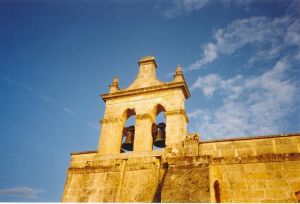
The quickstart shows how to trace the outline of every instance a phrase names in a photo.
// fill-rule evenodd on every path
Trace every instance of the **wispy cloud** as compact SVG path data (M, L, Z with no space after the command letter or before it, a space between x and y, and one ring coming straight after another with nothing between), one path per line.
M39 98L42 100L46 102L55 103L57 102L52 98L44 94L38 94Z
M290 64L288 59L281 59L269 70L261 75L252 77L244 77L239 75L227 80L216 74L211 74L207 76L201 77L191 86L193 90L200 89L204 94L208 98L214 97L217 92L222 99L222 103L218 108L213 111L208 109L196 109L189 114L191 121L191 129L194 131L199 131L204 137L209 138L234 136L253 135L268 134L284 132L286 125L286 117L298 110L295 105L299 99L297 95L297 91L300 87L298 82L289 78L288 73Z
M9 77L2 74L0 74L0 78L7 83L15 85L27 91L32 91L33 89L33 88L27 85L17 81Z
M247 65L251 66L256 62L263 60L270 60L280 56L280 55L287 47L293 47L297 49L297 53L299 53L300 47L300 26L299 19L289 16L284 16L274 19L263 16L255 16L250 18L236 20L234 21L224 28L217 29L213 34L214 41L206 43L203 47L201 57L185 69L188 70L196 70L201 68L205 65L214 61L221 55L229 55L246 46L250 46L255 52L250 58Z
M235 77L227 80L223 80L218 74L209 74L209 75L202 77L198 77L198 78L191 87L190 89L193 90L197 89L201 89L206 97L211 98L216 90L222 89L225 90L230 90L231 92L231 94L234 93L239 94L241 90L241 88L240 87L235 85L237 82L242 80L244 78L240 75L238 75ZM234 96L232 95L231 95L231 97Z
M187 15L188 15L193 12L198 11L202 9L212 1L206 0L174 0L170 2L172 3L170 7L164 11L164 15L168 18L174 18L178 16ZM243 7L247 10L251 9L250 8L250 4L257 0L222 0L220 1L222 5L227 6L234 5Z
M28 85L11 78L3 74L0 74L0 79L9 84L15 85L16 86L22 89L32 93L38 97L41 100L48 103L55 104L59 106L60 106L55 99L54 99L46 94L42 93L39 92L35 90L30 86ZM65 107L65 106L61 108L67 113L71 115L75 115L75 111L71 110L69 107Z
M38 194L45 191L41 189L36 189L28 187L13 187L15 188L0 189L0 196L16 197L27 198L38 198Z
M198 10L205 6L209 1L207 0L175 0L171 2L173 3L171 7L165 11L165 16L168 18L173 18L176 16L183 15L187 15L193 11L196 10Z
M69 114L72 115L76 114L75 113L74 111L66 107L63 107L63 110Z

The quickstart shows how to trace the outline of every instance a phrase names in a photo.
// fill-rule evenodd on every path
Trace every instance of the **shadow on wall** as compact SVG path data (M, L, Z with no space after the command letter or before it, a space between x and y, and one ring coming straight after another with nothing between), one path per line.
M156 193L155 191L154 197L152 201L152 202L156 203L160 203L161 201L161 194L164 183L168 170L168 164L164 164L167 166L165 166L165 170L161 180L160 181L157 186Z

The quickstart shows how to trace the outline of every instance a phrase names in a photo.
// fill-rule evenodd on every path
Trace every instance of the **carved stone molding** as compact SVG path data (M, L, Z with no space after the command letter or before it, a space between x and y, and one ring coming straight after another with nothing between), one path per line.
M136 115L136 119L139 120L144 120L149 119L153 121L154 121L154 119L152 115L148 113L149 114L144 114Z
M104 119L100 120L100 124L112 123L116 123L122 120L119 118L106 118L108 119Z

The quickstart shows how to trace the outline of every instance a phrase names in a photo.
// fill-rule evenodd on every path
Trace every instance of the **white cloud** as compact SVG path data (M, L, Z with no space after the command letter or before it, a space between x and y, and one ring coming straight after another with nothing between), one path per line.
M14 188L0 189L0 196L20 197L25 198L37 198L39 193L44 192L42 189L35 189L28 187L16 187Z
M296 20L288 27L287 32L285 36L285 42L289 44L298 46L299 48L300 44L300 20L298 19Z
M202 90L205 96L210 97L212 97L214 92L216 89L219 83L220 78L221 79L219 75L215 74L210 74L204 77L199 77L196 82L192 85L190 89L193 90L197 88L203 89Z
M286 13L297 17L298 16L299 18L300 14L300 1L298 0L290 0L289 3L290 3L288 9L287 7Z
M217 50L216 49L216 45L213 43L209 43L203 47L203 57L200 59L196 61L196 62L189 66L189 70L195 70L202 66L215 60L218 56Z
M205 96L212 97L214 92L218 91L223 94L222 105L213 111L206 109L197 109L190 113L191 123L191 130L200 132L204 137L209 138L234 136L259 135L284 132L285 126L285 118L295 111L295 105L296 91L300 88L298 84L288 79L287 73L289 66L286 60L282 59L275 64L273 68L259 76L246 78L239 75L227 80L222 79L219 75L209 75L204 77L200 77L192 86L194 90L198 89L202 90ZM200 83L201 80L213 81L209 85L208 91L205 83Z
M234 21L224 28L217 29L213 34L214 41L205 44L203 48L201 58L186 68L188 70L195 70L200 68L207 64L212 62L217 59L221 55L226 55L231 54L248 45L250 50L252 48L254 54L249 58L248 65L251 66L256 62L260 60L267 60L279 57L284 48L291 46L295 46L298 50L300 45L299 43L300 39L299 34L300 24L298 20L290 16L284 16L274 19L263 16L255 16L250 18L236 20Z
M297 53L295 53L294 58L295 59L299 61L300 61L300 20L298 19L297 19L289 26L285 37L285 43L298 48L297 51ZM300 6L300 5L299 1L297 6ZM300 10L298 7L299 11L300 11Z
M230 91L231 93L231 97L229 98L234 98L240 93L241 89L239 86L235 85L236 83L242 79L242 75L237 75L237 76L231 79L226 80L222 80L222 78L217 74L210 74L204 77L198 77L198 78L194 84L190 87L191 90L198 89L196 88L201 89L206 97L211 98L216 90L221 89L223 89L223 91Z
M209 1L207 0L176 0L172 1L173 4L171 8L165 11L165 16L169 18L173 18L176 16L182 15L186 15L195 10L198 10L205 6Z

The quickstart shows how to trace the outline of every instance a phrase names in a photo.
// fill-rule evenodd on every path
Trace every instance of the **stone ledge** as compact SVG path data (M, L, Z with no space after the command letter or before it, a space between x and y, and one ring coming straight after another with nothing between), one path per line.
M94 151L89 151L75 152L71 153L71 155L75 155L88 154L93 154L97 153L97 150L92 150Z
M230 157L213 157L209 155L193 156L180 156L168 157L166 158L166 162L170 165L183 165L192 164L196 165L198 164L209 163L212 165L242 164L255 163L277 162L288 161L300 161L300 153L290 153L288 154L266 154L254 156L250 156Z
M212 158L211 163L213 165L219 165L236 164L240 164L259 163L275 162L290 161L299 161L300 159L300 153L291 153L289 154L266 154L255 156L235 157L216 157Z
M290 133L286 134L270 135L256 136L242 137L230 138L222 139L208 140L200 141L200 144L205 143L210 143L223 142L234 141L251 140L262 139L279 138L289 137L298 136L300 137L300 133Z
M101 160L120 159L134 158L149 157L157 157L162 156L162 155L164 152L164 150L153 150L155 151L139 152L130 152L117 154L107 155L99 155L98 159L99 158Z
M206 155L202 155L200 156L181 156L167 157L166 160L169 165L182 165L194 163L194 164L209 163L210 163L211 157L212 156Z
M162 150L156 150L144 152L130 152L117 154L105 155L99 155L100 159L115 159L119 158L121 159L135 157L155 156L160 156L164 153L164 149ZM71 155L76 155L91 154L95 154L98 152L95 150L91 151L89 151L75 152L71 153Z

